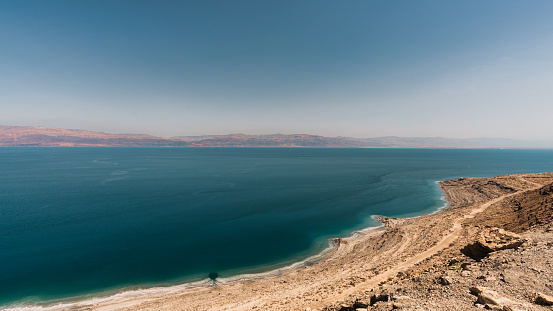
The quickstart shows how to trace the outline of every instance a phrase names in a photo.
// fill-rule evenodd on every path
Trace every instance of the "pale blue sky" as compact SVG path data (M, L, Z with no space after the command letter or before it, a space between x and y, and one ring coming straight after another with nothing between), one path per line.
M553 139L553 1L368 1L283 0L277 1L167 1L60 1L5 0L0 2L0 124L73 128L120 133L146 133L161 136L243 133L251 134L292 133L363 137L386 136L506 137L528 139Z

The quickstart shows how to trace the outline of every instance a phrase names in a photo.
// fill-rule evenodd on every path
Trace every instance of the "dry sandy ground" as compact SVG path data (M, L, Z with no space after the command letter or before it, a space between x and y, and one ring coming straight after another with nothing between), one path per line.
M382 219L386 227L351 238L336 240L337 246L321 261L276 275L224 283L214 287L197 287L161 293L152 292L146 295L132 295L109 300L88 302L63 308L67 310L354 310L359 309L390 310L394 309L415 310L465 310L485 308L496 310L552 310L547 301L553 293L553 230L551 226L553 206L553 173L502 176L491 178L463 178L439 183L451 205L441 213L409 219ZM499 230L494 227L505 228L507 232Z

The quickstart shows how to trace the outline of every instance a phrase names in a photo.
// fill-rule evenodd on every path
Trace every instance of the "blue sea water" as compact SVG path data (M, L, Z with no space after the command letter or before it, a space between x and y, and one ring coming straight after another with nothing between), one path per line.
M372 215L407 217L431 213L443 206L442 194L435 181L462 177L486 177L506 174L553 171L553 150L440 150L418 149L174 148L0 148L0 307L51 303L84 295L103 295L130 288L169 285L206 279L208 273L216 271L223 277L272 269L304 259L328 247L327 238L349 235L353 230L379 225L371 219Z

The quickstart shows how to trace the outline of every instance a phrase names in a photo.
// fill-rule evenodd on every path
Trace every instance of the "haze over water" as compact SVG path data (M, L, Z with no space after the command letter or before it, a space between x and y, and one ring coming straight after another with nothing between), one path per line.
M328 247L327 238L349 235L352 231L378 224L371 219L372 215L403 217L431 213L444 206L436 181L466 176L482 177L506 174L553 171L553 150L429 150L397 149L350 149L130 148L1 148L0 153L0 273L0 306L42 303L87 294L107 294L131 288L176 284L207 279L207 273L216 271L223 277L268 270L302 260Z

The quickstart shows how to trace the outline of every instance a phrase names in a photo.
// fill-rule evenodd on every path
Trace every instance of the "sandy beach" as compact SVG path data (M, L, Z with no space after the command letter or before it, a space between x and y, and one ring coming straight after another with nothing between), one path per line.
M483 268L489 258L508 251L515 251L514 247L488 253L484 259L477 260L468 256L477 249L472 246L478 238L502 228L520 240L516 252L525 247L538 247L530 242L552 239L551 214L553 173L500 176L492 178L462 178L439 183L450 206L439 213L408 219L379 218L385 225L380 228L366 231L348 238L335 240L335 247L326 254L323 259L293 268L230 281L224 280L216 286L184 286L122 293L115 296L46 308L51 310L355 310L360 308L379 310L403 309L408 310L468 310L486 306L478 303L479 299L474 286L489 288L501 297L501 291L510 286L499 276L505 268L495 266L497 277L492 275L494 266ZM522 310L549 310L534 301L536 294L553 295L553 287L543 286L538 289L518 284L521 294L510 288L508 301ZM553 273L549 261L538 256L550 256L551 244L547 250L536 251L535 263L529 262L540 274L544 284L553 284Z

